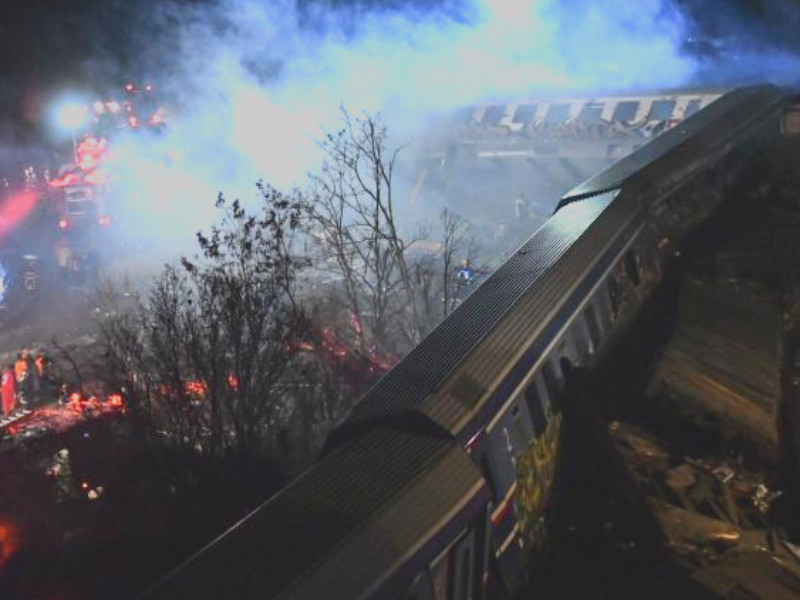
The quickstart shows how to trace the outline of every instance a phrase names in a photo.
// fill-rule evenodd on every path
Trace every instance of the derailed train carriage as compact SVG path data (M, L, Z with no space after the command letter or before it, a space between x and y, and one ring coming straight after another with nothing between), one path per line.
M145 599L359 599L478 600L517 590L525 581L526 565L546 539L546 509L558 455L558 441L569 381L576 373L593 371L608 355L658 289L684 236L710 215L727 196L718 190L753 156L781 141L791 94L774 86L756 86L735 90L563 197L555 214L453 313L360 401L345 422L330 437L320 460L299 478L143 594Z

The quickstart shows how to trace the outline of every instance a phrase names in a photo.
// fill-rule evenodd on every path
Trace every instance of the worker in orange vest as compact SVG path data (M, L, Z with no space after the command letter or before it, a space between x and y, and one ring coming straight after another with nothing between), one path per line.
M0 376L0 396L2 399L2 412L3 416L7 416L14 412L16 406L15 385L14 366L9 364L2 372Z
M17 399L21 407L27 407L28 404L27 395L28 382L30 374L28 353L27 350L19 354L17 360L14 365L14 371L17 395Z

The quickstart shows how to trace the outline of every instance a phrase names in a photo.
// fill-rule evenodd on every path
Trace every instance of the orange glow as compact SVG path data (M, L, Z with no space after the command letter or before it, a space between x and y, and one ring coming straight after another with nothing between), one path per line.
M10 557L15 553L18 548L19 542L16 529L10 524L0 521L0 567L4 566Z
M106 176L104 172L95 172L86 175L85 180L86 183L98 185L106 182Z
M24 192L26 193L16 194L0 205L0 241L10 231L14 229L29 215L36 205L36 196L31 192Z
M118 407L123 407L123 400L121 394L113 394L108 397L108 402L111 406Z
M74 173L70 173L59 179L55 179L50 182L50 186L57 188L65 187L74 183L78 180L78 175Z
M186 389L187 393L203 396L207 393L207 388L204 382L198 381L190 381L186 383Z
M234 374L230 374L228 377L228 383L229 387L233 390L237 390L239 386L238 383L238 379Z

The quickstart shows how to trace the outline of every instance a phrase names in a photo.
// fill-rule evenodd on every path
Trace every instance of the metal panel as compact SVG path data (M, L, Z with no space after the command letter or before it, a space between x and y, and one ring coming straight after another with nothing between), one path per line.
M228 598L242 600L271 598L284 591L315 566L335 555L338 548L355 540L374 541L375 546L364 545L359 550L365 557L374 552L387 560L410 552L415 542L426 534L420 528L439 521L464 492L464 486L473 486L479 476L466 457L452 458L452 451L463 452L446 439L388 430L374 432L331 454L184 564L141 597L146 600L185 598L196 600ZM422 503L419 486L432 473L448 478L437 501ZM408 493L417 499L417 508L410 512L397 511L396 506ZM386 528L369 534L372 521ZM453 465L465 463L473 470L470 474ZM453 476L440 472L441 464L447 465ZM384 572L372 573L375 578L384 577ZM396 507L383 516L389 506ZM385 545L386 540L394 540L393 544ZM354 563L348 569L358 569Z
M282 600L315 600L321 598L328 600L355 600L368 597L383 598L380 589L394 573L445 526L463 527L475 519L489 498L485 482L476 467L461 448L453 446L436 465L426 472L374 519L338 548L317 568L308 574L288 593L280 596ZM437 553L442 548L431 548L429 554ZM424 564L428 562L423 559L417 562Z

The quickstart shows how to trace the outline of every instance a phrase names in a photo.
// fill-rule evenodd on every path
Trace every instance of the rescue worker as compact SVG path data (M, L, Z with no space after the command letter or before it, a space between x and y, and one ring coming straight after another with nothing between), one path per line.
M46 376L47 360L44 353L41 349L37 354L34 363L36 370L37 375L40 379L44 379Z
M28 354L27 349L19 354L14 366L15 381L17 393L17 399L20 407L27 408L28 404L28 399L29 375L30 377Z
M461 269L458 273L457 277L459 281L467 284L471 283L474 275L473 271L470 267L469 261L470 260L466 259L461 261Z
M31 379L34 396L37 404L42 404L45 398L51 399L48 392L49 390L47 374L47 360L43 351L39 350L29 367L29 371L32 375Z
M14 365L8 364L0 376L0 396L2 399L2 413L5 418L10 415L16 410L15 378Z
M65 281L69 279L71 257L72 253L68 245L65 240L60 240L55 250L56 256L56 260L58 265L61 278Z
M526 200L522 191L520 191L517 196L514 202L515 213L516 219L528 219L528 209Z
M63 406L68 405L70 401L70 397L69 388L67 384L62 384L61 388L61 392L59 396L59 404Z

